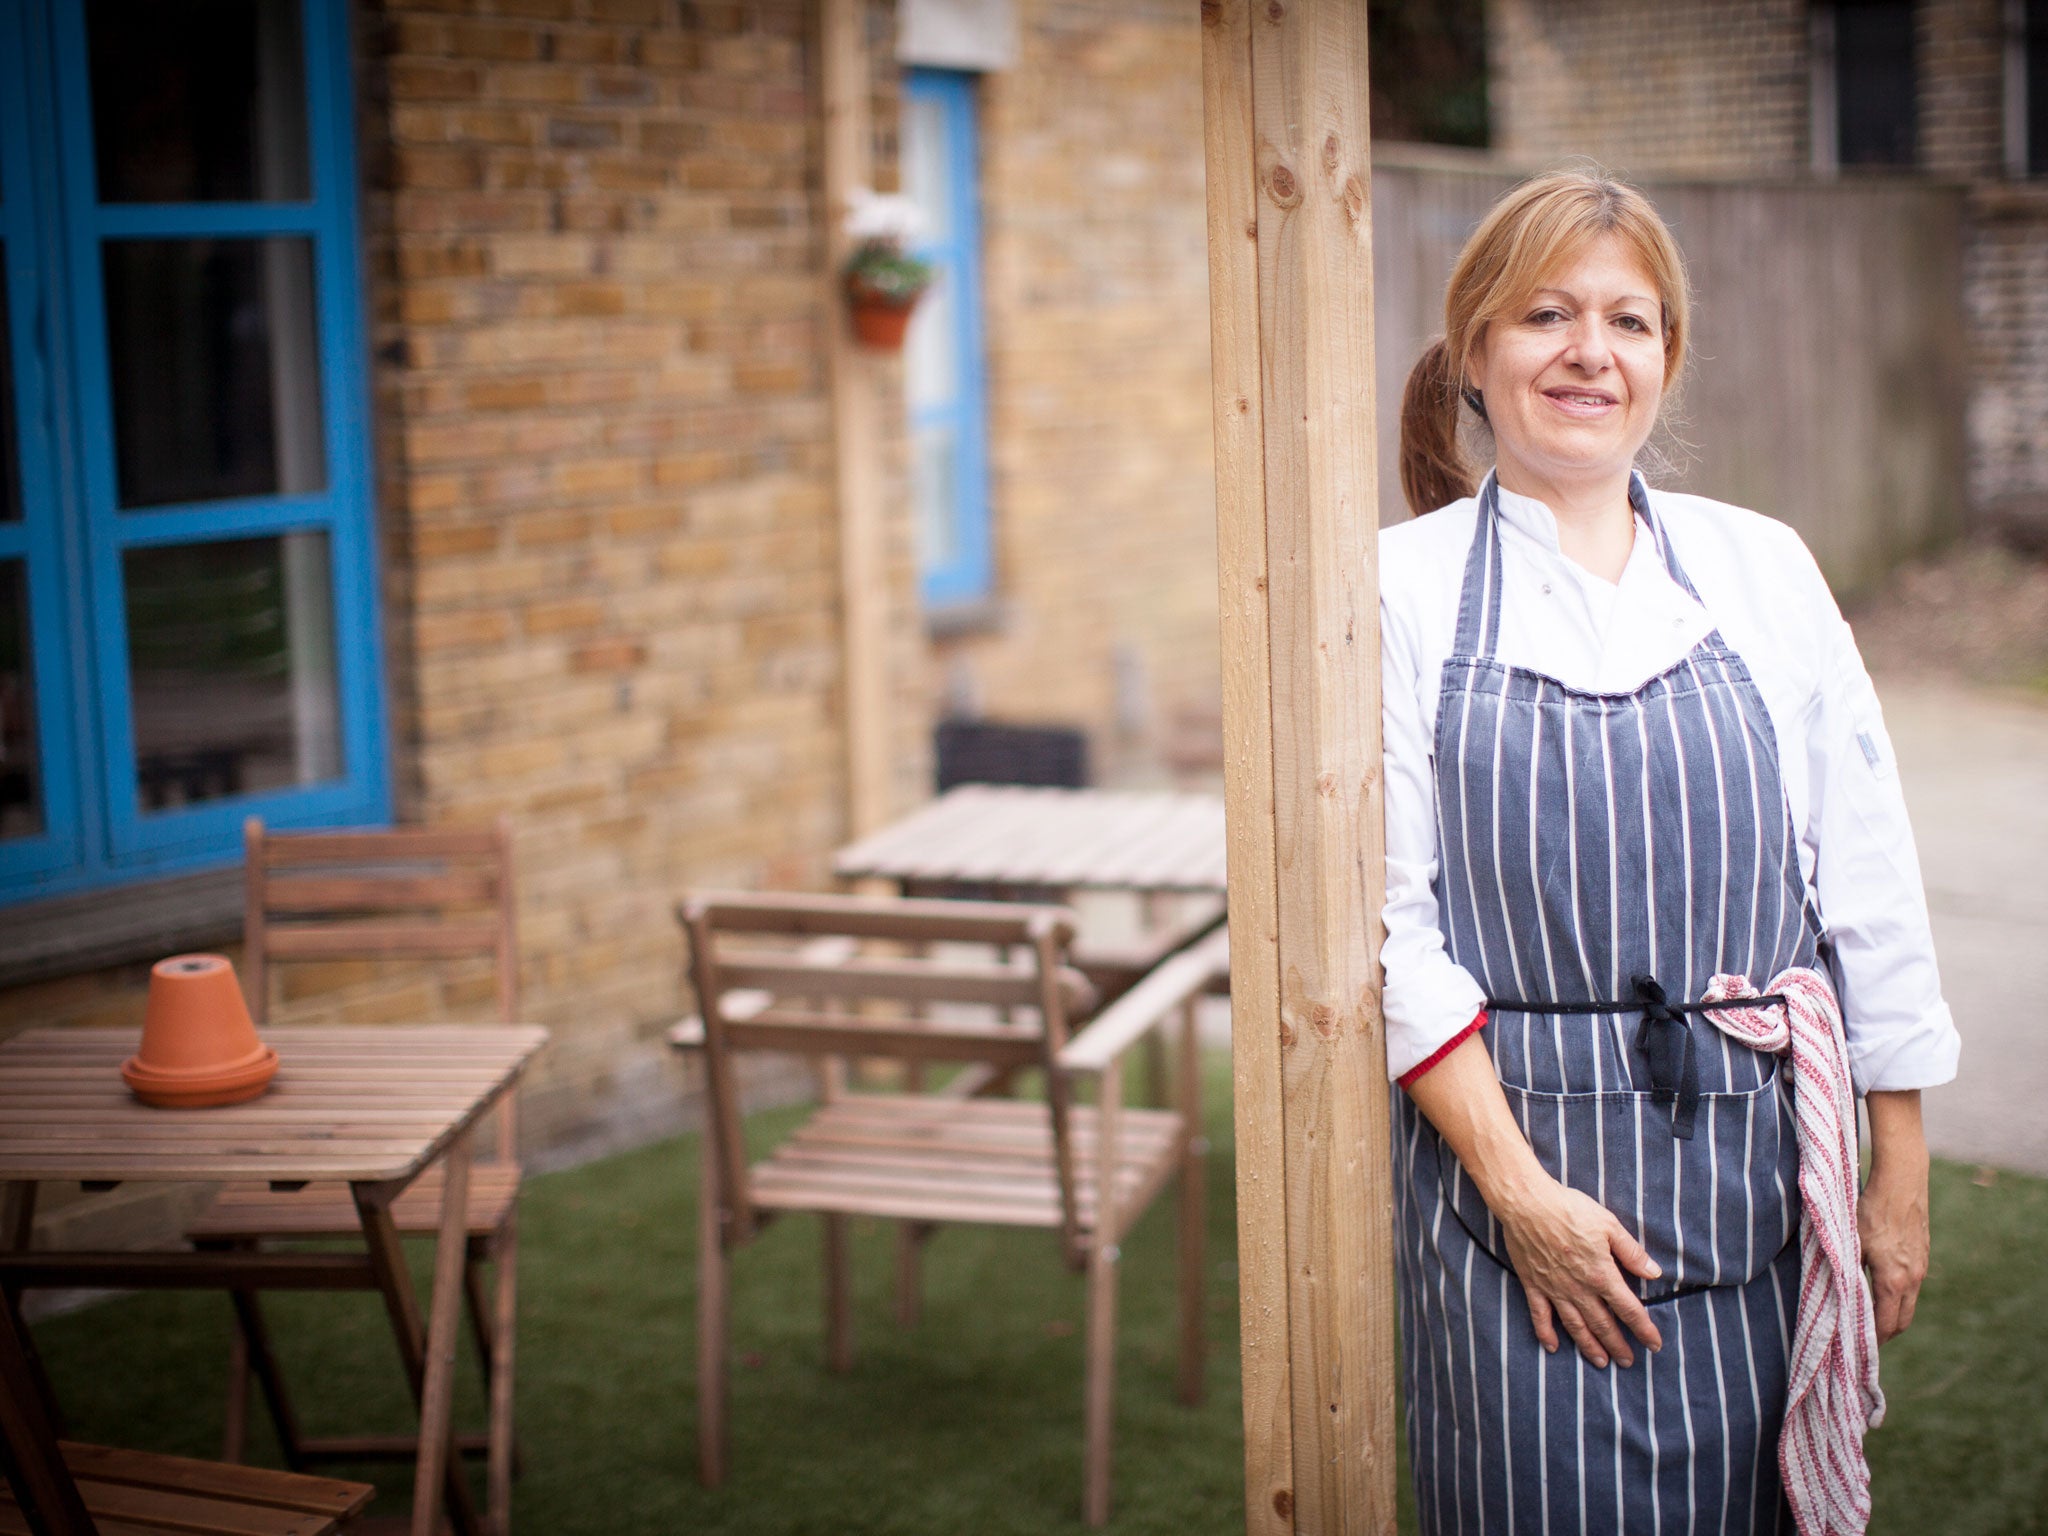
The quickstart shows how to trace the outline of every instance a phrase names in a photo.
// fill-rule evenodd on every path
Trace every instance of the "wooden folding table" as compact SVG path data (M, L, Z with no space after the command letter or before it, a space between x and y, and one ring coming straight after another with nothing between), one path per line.
M1220 797L1193 793L973 785L961 786L837 853L833 868L842 879L891 879L909 891L968 885L1014 890L1114 889L1153 895L1224 892L1226 888L1224 809Z
M539 1026L275 1027L263 1035L280 1056L280 1072L266 1095L244 1104L204 1109L154 1109L134 1100L118 1074L137 1044L134 1030L32 1029L0 1043L0 1186L7 1194L0 1281L10 1307L21 1289L36 1287L219 1288L244 1301L261 1289L348 1289L380 1292L421 1418L411 1533L433 1536L442 1505L460 1536L479 1536L483 1525L454 1451L451 1415L461 1302L466 1203L473 1129L547 1040ZM360 1252L45 1252L26 1249L36 1185L54 1179L99 1188L131 1181L263 1180L282 1187L331 1180L350 1184L365 1239ZM425 1322L391 1214L392 1200L437 1162L445 1169L432 1287Z

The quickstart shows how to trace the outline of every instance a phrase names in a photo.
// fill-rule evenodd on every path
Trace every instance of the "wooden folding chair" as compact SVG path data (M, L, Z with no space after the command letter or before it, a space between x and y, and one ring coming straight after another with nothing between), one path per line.
M518 985L513 874L509 826L364 832L268 833L258 818L245 823L247 898L242 976L256 1022L267 1020L272 965L297 961L490 958L499 1020L517 1021ZM486 1458L487 1512L493 1531L506 1536L516 1451L513 1429L516 1310L516 1206L521 1183L514 1102L509 1094L497 1110L494 1156L477 1160L469 1176L464 1288L489 1403L487 1433L457 1436L461 1452ZM249 1380L253 1374L274 1424L287 1464L297 1470L323 1460L411 1459L417 1442L399 1433L312 1438L302 1434L254 1292L236 1292L224 1459L238 1462L245 1442ZM360 1219L347 1186L314 1185L294 1190L231 1184L186 1233L197 1246L252 1247L268 1242L361 1236ZM438 1231L442 1173L435 1167L396 1199L391 1211L400 1234L430 1236ZM495 1270L487 1292L485 1266Z
M0 1532L33 1532L40 1536L92 1536L119 1531L127 1536L178 1533L183 1536L329 1536L342 1530L374 1497L371 1485L57 1440L11 1307L0 1304L0 1472Z
M1084 1517L1101 1525L1109 1506L1117 1262L1121 1238L1169 1181L1179 1176L1181 1397L1197 1402L1203 1385L1203 1167L1193 1000L1227 964L1221 935L1176 957L1076 1033L1092 1004L1092 988L1068 963L1073 915L1059 908L954 901L699 893L680 905L701 1016L678 1027L671 1040L703 1055L708 1105L699 1232L698 1359L700 1475L715 1487L727 1474L727 1360L731 1255L782 1212L815 1212L823 1218L828 1366L851 1367L848 1218L865 1215L924 1225L974 1223L1051 1229L1071 1267L1086 1274ZM829 1092L815 1113L766 1159L750 1165L744 1151L733 1057L746 1050L979 1065L997 1073L1043 1069L1042 1102L933 1093ZM1170 1110L1123 1107L1123 1052L1176 1012L1181 1022L1177 1103ZM1095 1079L1094 1102L1077 1103L1077 1085ZM873 941L887 941L889 955L859 953Z

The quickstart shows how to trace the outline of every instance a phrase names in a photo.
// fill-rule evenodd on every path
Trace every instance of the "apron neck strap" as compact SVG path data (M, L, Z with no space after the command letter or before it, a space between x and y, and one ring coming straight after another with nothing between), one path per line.
M1491 659L1497 649L1501 608L1502 564L1500 533L1499 490L1496 471L1489 470L1478 491L1478 519L1465 568L1453 654ZM1664 527L1651 506L1647 484L1639 471L1631 471L1628 494L1632 509L1645 523L1673 580L1697 602L1700 596L1685 572Z
M1498 529L1498 489L1496 472L1489 470L1479 489L1477 521L1464 572L1453 655L1492 658L1497 644L1500 614L1501 551Z

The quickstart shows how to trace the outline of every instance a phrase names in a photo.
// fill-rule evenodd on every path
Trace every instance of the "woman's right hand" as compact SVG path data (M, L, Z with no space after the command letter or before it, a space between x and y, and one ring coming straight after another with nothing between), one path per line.
M1452 1149L1505 1231L1509 1258L1526 1292L1535 1334L1549 1351L1559 1348L1558 1323L1593 1365L1604 1368L1611 1359L1633 1365L1627 1332L1652 1349L1661 1348L1661 1336L1640 1299L1630 1290L1623 1271L1652 1280L1662 1271L1619 1220L1595 1200L1564 1185L1544 1169L1510 1111L1490 1055L1477 1033L1471 1033L1408 1085L1407 1091Z
M1590 1197L1539 1171L1511 1195L1501 1195L1489 1202L1504 1231L1509 1258L1525 1291L1534 1331L1547 1351L1559 1348L1558 1324L1593 1366L1604 1369L1612 1358L1627 1367L1635 1363L1628 1333L1654 1351L1661 1348L1661 1336L1641 1299L1629 1287L1623 1271L1651 1280L1661 1276L1661 1268L1613 1214Z

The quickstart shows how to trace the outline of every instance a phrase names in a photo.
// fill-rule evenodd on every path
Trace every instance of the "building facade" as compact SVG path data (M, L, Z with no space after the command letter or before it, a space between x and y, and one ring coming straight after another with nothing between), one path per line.
M850 826L828 328L847 323L826 252L819 5L795 0L323 0L213 8L203 37L151 22L152 6L0 0L16 81L0 81L0 250L7 262L8 495L0 533L0 1025L139 1022L147 961L185 947L230 947L238 928L237 829L252 812L279 826L511 820L518 863L524 1011L555 1033L525 1097L524 1135L561 1157L680 1124L690 1087L660 1037L685 1005L672 903L689 886L819 887ZM943 707L1081 727L1103 777L1155 774L1166 723L1217 688L1198 16L1181 4L1043 0L963 8L976 54L882 0L864 5L878 190L913 193L936 240L949 217L979 222L879 381L891 786L899 809L929 794L932 724ZM277 1019L462 1017L490 1007L482 978L339 963L287 971Z

